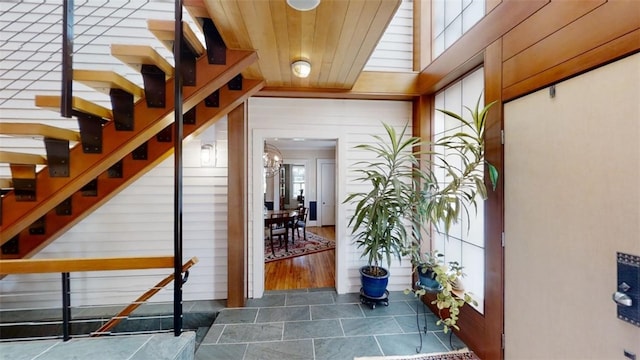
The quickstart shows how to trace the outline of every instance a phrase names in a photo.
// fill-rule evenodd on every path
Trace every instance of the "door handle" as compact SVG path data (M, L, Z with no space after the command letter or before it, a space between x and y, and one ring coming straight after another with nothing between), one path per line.
M632 303L632 298L628 296L628 295L621 292L617 291L612 296L613 301L620 306L631 307L633 302Z

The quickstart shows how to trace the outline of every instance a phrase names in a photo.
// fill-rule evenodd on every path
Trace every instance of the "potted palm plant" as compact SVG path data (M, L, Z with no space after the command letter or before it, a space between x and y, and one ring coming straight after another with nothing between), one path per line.
M428 293L436 293L435 298L432 302L438 310L438 314L439 318L435 325L442 326L444 333L448 333L452 328L459 330L457 323L460 312L460 308L466 304L478 305L472 294L464 290L461 284L461 279L464 275L462 266L456 261L451 261L445 264L443 259L443 255L436 250L433 251L424 253L422 257L418 260L414 259L419 280L415 288L405 290L405 293L413 292L416 296L421 297Z
M357 163L358 180L371 185L367 191L352 193L343 202L355 203L355 210L349 221L355 243L367 260L367 265L360 267L362 290L365 296L373 298L384 296L389 275L388 269L382 266L383 259L388 266L392 259L402 260L407 254L414 265L418 265L423 235L433 227L442 228L446 233L461 216L469 213L468 208L475 206L476 196L486 198L486 188L484 184L484 128L487 112L492 103L479 110L479 99L475 109L471 111L472 119L467 121L462 116L443 110L439 110L460 121L462 130L446 136L432 144L415 137L405 136L406 126L398 134L392 126L383 123L387 137L375 135L373 144L362 144L355 147L373 153L373 159ZM497 171L491 164L487 165L492 184L496 183ZM446 178L444 182L436 177L436 171L444 171ZM415 151L418 146L422 149L432 148L428 151ZM427 162L426 166L419 167L419 161ZM451 157L456 157L460 161L451 161Z
M419 176L417 156L412 149L420 143L420 138L412 137L403 140L407 126L398 135L392 126L383 123L388 138L384 139L375 134L376 144L362 144L355 147L375 154L375 160L359 162L360 169L356 170L360 175L359 180L371 184L370 189L365 192L351 193L344 202L356 202L355 211L349 222L355 242L362 251L362 256L367 258L367 265L360 268L362 291L368 298L379 298L385 295L389 274L388 269L382 266L383 259L389 265L393 256L400 261L410 245L405 224L406 214L410 212L413 205L415 196L412 180L415 176Z

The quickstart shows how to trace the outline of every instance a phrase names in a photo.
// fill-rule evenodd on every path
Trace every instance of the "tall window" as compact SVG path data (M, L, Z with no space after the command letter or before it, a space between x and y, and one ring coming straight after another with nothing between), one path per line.
M434 59L449 47L484 16L485 8L485 0L432 0L432 30L433 38L432 53Z
M433 238L435 249L445 254L445 262L458 261L464 268L465 276L462 280L466 290L472 293L478 304L477 310L483 313L484 303L484 261L485 257L484 220L484 202L480 199L477 203L477 212L470 211L470 218L462 217L458 223L452 227L448 238L443 234L436 234ZM479 96L483 95L484 83L484 75L482 67L468 75L458 82L450 86L435 96L435 108L448 110L460 114L466 119L470 119L469 111L465 107L473 109ZM434 118L434 138L436 142L440 137L460 131L460 122L437 111ZM445 173L437 173L438 181L445 182Z
M292 165L292 190L291 197L296 200L298 196L301 195L301 189L304 195L305 185L305 165Z

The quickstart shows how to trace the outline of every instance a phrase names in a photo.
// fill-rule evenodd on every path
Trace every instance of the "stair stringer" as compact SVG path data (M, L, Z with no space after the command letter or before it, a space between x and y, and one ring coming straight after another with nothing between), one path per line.
M124 156L123 161L124 176L120 178L109 178L105 172L98 176L99 197L87 197L78 192L72 194L72 214L65 216L57 215L55 208L45 214L46 231L44 235L31 234L28 228L21 231L19 237L19 253L10 255L6 254L0 255L2 259L13 259L30 258L62 235L76 224L88 216L132 183L151 170L174 152L173 142L160 142L153 136L148 142L148 151L147 160L135 160L130 156ZM242 90L229 90L226 86L220 89L219 93L220 107L208 107L202 102L196 106L196 120L194 125L183 124L183 139L188 139L214 123L259 91L264 85L264 81L243 79L243 85ZM175 134L175 126L171 123L172 133L172 139Z
M86 184L93 180L127 155L174 122L174 98L167 95L166 108L149 108L144 100L137 102L134 107L135 126L133 131L116 131L112 121L103 127L103 150L101 154L85 154L79 145L71 149L69 178L51 178L45 168L38 172L36 184L36 201L28 202L17 201L14 193L10 192L2 199L4 209L2 223L0 227L0 245L5 243L79 190ZM227 50L227 65L209 64L205 56L199 58L196 63L197 80L195 86L183 87L183 109L185 113L197 105L216 90L222 87L257 60L257 54L253 51ZM166 94L173 94L173 80L166 82Z

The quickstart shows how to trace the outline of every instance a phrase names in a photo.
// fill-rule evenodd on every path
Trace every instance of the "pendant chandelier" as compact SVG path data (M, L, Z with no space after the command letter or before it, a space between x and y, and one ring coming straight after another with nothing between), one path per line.
M278 172L283 162L283 158L281 153L278 148L265 142L264 144L263 161L264 172L266 177L269 178L274 177Z

